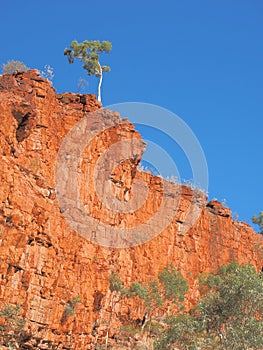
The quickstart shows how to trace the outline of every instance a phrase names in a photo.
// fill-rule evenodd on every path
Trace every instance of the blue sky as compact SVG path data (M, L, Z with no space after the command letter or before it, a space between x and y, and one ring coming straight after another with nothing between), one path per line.
M79 78L86 78L85 73L77 62L73 65L68 64L63 52L73 39L81 40L109 40L113 43L112 53L102 56L102 63L111 65L111 72L104 75L102 96L104 105L135 101L154 104L167 109L181 117L193 131L201 144L207 160L209 175L209 198L225 199L232 211L238 214L240 219L249 222L253 215L263 209L262 197L263 193L262 179L263 121L263 2L259 0L228 0L149 1L73 1L11 1L2 0L1 5L1 20L0 24L1 40L0 65L11 59L20 60L32 68L42 69L47 64L53 67L55 75L53 83L58 92L71 91L76 92ZM187 178L188 174L178 157L176 164L183 178ZM96 93L95 79L88 79L88 86L86 92ZM172 147L167 140L167 148Z

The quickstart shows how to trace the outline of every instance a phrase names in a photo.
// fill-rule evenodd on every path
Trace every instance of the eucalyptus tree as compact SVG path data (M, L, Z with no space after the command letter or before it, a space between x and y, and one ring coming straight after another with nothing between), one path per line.
M258 225L260 229L260 234L262 234L263 236L263 211L261 211L259 215L260 216L255 215L253 216L252 221L253 223Z
M233 262L228 265L224 265L215 273L201 275L199 280L201 297L197 305L186 314L180 314L167 318L167 327L161 335L155 342L154 350L169 350L175 347L184 350L196 350L200 349L215 350L247 350L252 349L256 350L263 349L263 339L262 335L263 325L263 281L262 276L251 264L241 265L235 262Z
M102 102L101 101L101 88L103 77L103 72L110 72L110 67L102 65L99 60L102 53L108 53L111 51L112 45L110 41L104 41L100 42L99 40L91 41L86 40L81 43L77 43L79 42L75 40L71 42L69 50L67 47L64 51L64 55L68 57L68 61L71 65L77 59L83 63L83 67L87 72L88 75L91 76L93 75L99 78L98 89L98 101Z

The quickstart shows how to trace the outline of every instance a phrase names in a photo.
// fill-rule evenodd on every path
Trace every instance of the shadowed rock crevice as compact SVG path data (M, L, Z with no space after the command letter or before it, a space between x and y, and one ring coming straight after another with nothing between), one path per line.
M16 138L18 142L21 142L29 136L32 129L34 125L34 116L30 111L26 113L20 110L13 110L12 113L18 124L16 132Z

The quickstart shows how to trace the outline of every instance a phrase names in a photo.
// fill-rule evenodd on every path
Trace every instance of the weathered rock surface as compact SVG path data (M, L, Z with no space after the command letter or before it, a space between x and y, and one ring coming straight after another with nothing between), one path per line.
M113 247L116 241L111 242L112 247L103 247L91 241L94 227L87 234L88 240L74 230L65 216L58 200L55 182L56 162L59 150L65 137L75 125L102 107L94 95L56 94L54 88L35 71L0 76L0 144L1 148L0 171L0 303L21 304L29 330L34 336L32 349L90 349L94 349L97 339L106 332L111 309L111 298L108 279L111 272L116 271L127 286L133 281L146 281L157 276L167 263L172 263L189 280L190 286L187 301L188 305L195 302L198 296L196 276L201 272L209 271L234 259L241 263L249 262L261 270L263 263L263 239L249 225L232 219L230 210L216 201L207 202L204 194L192 191L189 187L168 183L168 191L165 196L170 198L169 206L176 204L176 211L171 223L156 237L151 236L152 225L144 226L147 242L141 245L132 246L134 242L129 241L126 248L119 249ZM93 119L91 127L103 129L83 151L78 169L80 182L80 198L92 217L111 228L119 228L137 226L148 220L160 209L164 187L162 179L136 170L144 149L140 135L135 131L133 125L126 120L122 121L116 113L100 110L98 120ZM91 180L98 160L113 143L129 139L132 156L119 162L110 175L108 188L99 184L97 190ZM143 310L131 300L124 299L116 305L112 320L111 335L118 330L120 316L126 317L128 311L131 318L142 317ZM104 204L97 195L96 191L106 194L111 190L112 194L123 203L134 199L134 210L131 214L118 209L115 213ZM132 186L138 178L148 185L147 197L142 206L136 203L136 198L141 201L140 193L145 194L140 184L135 195ZM73 314L65 314L71 300L79 296L81 302L76 304ZM200 212L193 226L189 220L196 210ZM156 225L163 225L162 218L158 218ZM121 148L115 152L121 156Z

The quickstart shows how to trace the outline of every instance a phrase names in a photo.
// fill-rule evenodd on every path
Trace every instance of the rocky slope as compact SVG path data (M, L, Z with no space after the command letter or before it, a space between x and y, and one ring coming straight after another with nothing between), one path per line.
M111 294L109 290L109 275L116 271L127 286L133 281L146 281L157 276L167 263L172 263L189 280L190 286L186 304L194 303L198 295L196 276L201 272L209 271L234 259L241 263L249 262L261 270L263 263L263 239L248 225L232 219L230 210L216 201L207 203L204 194L176 184L164 184L160 178L138 171L137 167L144 149L144 143L129 121L120 119L116 113L102 110L94 95L56 94L55 89L35 71L0 76L0 144L1 148L0 169L0 279L0 303L21 304L28 328L34 338L31 342L33 349L94 349L97 341L105 335L111 310ZM59 166L64 166L63 157L70 158L66 151L58 156L66 136L79 122L89 120L85 127L94 132L91 142L77 150L80 161L69 163L80 184L78 198L94 219L84 231L80 229L83 211L70 221L67 213L73 214L74 205L68 205L76 200L74 188ZM111 173L106 172L107 186L102 181L92 182L95 170L102 174L104 168L96 169L99 159L112 145L129 139L129 147L125 142L112 151L122 160L115 164ZM121 317L141 318L144 310L132 301L124 299L115 306L110 335L118 331ZM118 199L119 203L133 201L133 212L125 212L120 205L116 211L108 208L105 202L110 191ZM136 245L141 242L131 230L127 236L111 238L117 231L134 226L142 227L146 242ZM167 227L164 218L169 206L177 208ZM71 313L66 314L71 302L79 296L80 301ZM141 226L157 212L162 212L153 223ZM153 226L165 227L160 234L152 234ZM143 182L148 186L147 198L143 203L140 194L145 195ZM69 192L66 203L59 196L60 191ZM162 194L168 201L168 206L162 211ZM73 146L79 143L78 134L72 135ZM56 174L64 180L56 186ZM137 182L138 187L135 196L132 185ZM199 212L192 226L190 218ZM124 152L129 158L123 160Z

